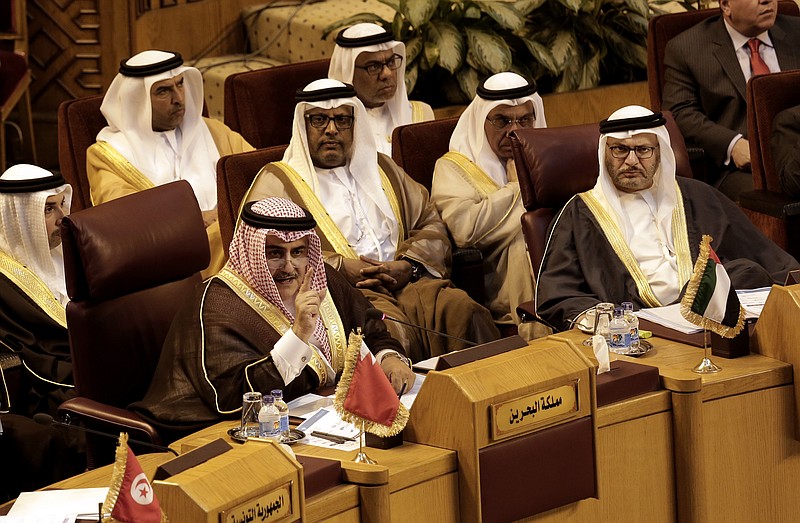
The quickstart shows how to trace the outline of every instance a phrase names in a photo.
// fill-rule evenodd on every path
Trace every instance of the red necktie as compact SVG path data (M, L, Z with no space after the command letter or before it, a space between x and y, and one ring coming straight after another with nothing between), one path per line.
M754 38L747 41L750 52L750 61L752 72L752 76L759 75L768 74L771 72L759 53L760 40Z

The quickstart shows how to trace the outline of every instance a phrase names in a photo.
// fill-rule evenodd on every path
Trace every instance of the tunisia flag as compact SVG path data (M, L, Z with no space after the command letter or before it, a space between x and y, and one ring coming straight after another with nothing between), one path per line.
M154 492L136 457L127 444L128 434L121 433L116 455L116 460L110 488L102 510L106 514L110 508L113 520L123 523L159 523L166 521Z
M352 333L349 340L344 370L336 390L334 405L341 418L357 426L363 425L365 431L384 437L399 433L406 425L408 418L408 411L399 399L382 368L364 343L360 334Z

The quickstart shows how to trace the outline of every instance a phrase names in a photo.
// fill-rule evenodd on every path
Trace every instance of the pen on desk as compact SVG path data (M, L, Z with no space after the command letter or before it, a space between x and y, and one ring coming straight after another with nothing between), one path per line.
M356 439L352 437L341 435L332 434L324 432L318 431L312 431L311 434L313 436L319 437L323 439L327 439L331 441L335 441L340 443L356 441Z
M403 384L399 393L398 394L398 398L400 398L403 394L405 391L407 386L407 382L403 382Z

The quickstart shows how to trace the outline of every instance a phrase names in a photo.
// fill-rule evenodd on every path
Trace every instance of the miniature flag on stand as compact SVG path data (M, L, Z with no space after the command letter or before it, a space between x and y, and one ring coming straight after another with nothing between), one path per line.
M349 339L343 374L335 391L334 406L342 419L357 426L363 425L364 430L381 437L393 436L403 430L408 420L409 414L407 409L400 401L398 396L378 362L363 342L363 335L352 332Z
M728 275L716 254L710 246L712 239L709 235L703 235L700 246L700 252L680 306L681 313L686 320L698 326L712 331L723 337L733 338L741 331L744 325L745 312L732 286Z
M111 518L104 518L103 522L140 523L167 523L167 518L163 513L150 483L146 477L137 459L127 444L128 438L127 433L121 433L116 453L116 458L109 491L102 508L103 514L111 513Z

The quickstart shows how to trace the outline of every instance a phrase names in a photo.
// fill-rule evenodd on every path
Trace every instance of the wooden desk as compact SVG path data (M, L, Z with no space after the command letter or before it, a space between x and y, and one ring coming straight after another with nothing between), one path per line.
M351 488L358 488L363 521L373 521L362 512L368 509L397 522L406 523L410 521L459 522L458 504L457 459L454 451L410 443L387 450L368 448L367 454L379 464L375 465L358 464L352 461L355 455L354 451L343 451L298 443L292 446L296 454L341 460L343 476ZM226 421L172 443L171 447L180 453L185 452L221 437L228 439L227 430L236 425L236 421ZM312 507L307 500L307 514L314 516L313 520L321 520L332 515L322 512L325 506ZM350 513L347 519L337 519L337 521L359 521L359 519L349 519Z
M700 375L690 371L703 357L703 349L654 337L652 351L641 358L620 358L658 367L665 392L646 395L598 409L598 427L612 428L616 424L628 425L633 419L625 420L626 415L640 413L643 419L659 418L658 410L671 411L670 422L661 429L673 435L674 484L667 483L671 474L666 475L662 490L674 491L677 502L675 516L678 521L702 522L713 521L740 522L771 521L796 521L800 512L800 499L796 494L800 488L800 442L793 439L793 398L792 367L787 363L755 354L735 359L713 358L724 369L718 374ZM615 462L623 455L633 454L628 459L646 462L662 456L663 448L654 448L640 440L657 440L658 434L650 430L658 425L650 422L650 426L628 432L628 437L612 443L601 429L600 466L620 467ZM586 336L577 330L557 335L581 344ZM636 495L625 497L629 507L641 504L649 505L647 498L639 500ZM625 482L637 484L645 478L628 477ZM657 510L653 510L647 520L660 520ZM588 357L593 358L590 348L581 345ZM601 501L608 492L600 491Z

